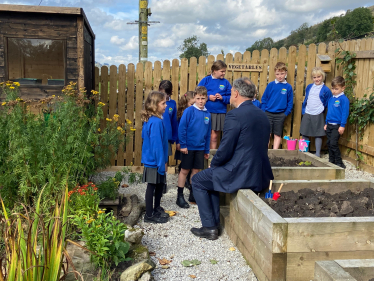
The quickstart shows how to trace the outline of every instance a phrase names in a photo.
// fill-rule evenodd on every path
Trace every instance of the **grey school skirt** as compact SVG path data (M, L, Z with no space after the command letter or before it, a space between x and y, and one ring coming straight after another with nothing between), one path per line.
M224 113L211 113L211 129L217 131L223 131L224 123L226 114Z
M144 183L144 182L152 184L166 183L166 179L165 175L161 175L157 172L157 168L154 168L144 167L142 182Z
M321 137L326 135L324 128L325 122L324 114L323 112L318 115L311 115L306 113L303 115L300 127L300 134L304 136L313 137Z

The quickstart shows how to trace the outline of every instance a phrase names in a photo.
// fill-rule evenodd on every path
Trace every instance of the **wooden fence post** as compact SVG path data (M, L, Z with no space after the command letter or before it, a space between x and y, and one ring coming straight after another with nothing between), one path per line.
M128 67L127 86L128 84L127 95L127 113L126 118L130 120L131 121L131 125L128 124L125 126L130 127L134 127L135 119L135 114L134 116L135 108L135 65L133 64L129 64ZM126 146L126 158L125 165L128 166L132 166L130 165L134 163L133 157L134 159L134 135L135 135L131 130L128 135L125 137L129 137L129 141Z
M141 164L141 159L142 141L141 132L142 130L141 111L143 107L144 96L143 85L144 73L143 69L143 65L140 61L136 67L136 94L135 121L135 146L134 165L136 166L140 166Z
M118 85L118 112L119 118L118 120L120 125L122 126L122 124L126 124L126 115L125 117L126 111L126 67L123 63L119 66ZM122 145L121 145L118 152L117 159L117 166L124 166L125 164L124 160L125 158L124 146ZM125 138L124 134L121 138Z

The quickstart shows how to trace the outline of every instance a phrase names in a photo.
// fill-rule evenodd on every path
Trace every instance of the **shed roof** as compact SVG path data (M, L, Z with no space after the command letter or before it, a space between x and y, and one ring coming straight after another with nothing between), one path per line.
M0 5L0 12L16 12L23 13L21 12L28 13L46 13L53 14L72 15L83 16L86 23L93 37L95 38L95 35L84 12L83 8L73 7L65 7L43 6L21 5L1 4Z

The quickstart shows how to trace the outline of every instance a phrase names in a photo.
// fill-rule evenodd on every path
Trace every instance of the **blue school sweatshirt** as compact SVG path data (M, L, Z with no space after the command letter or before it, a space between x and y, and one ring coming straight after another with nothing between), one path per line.
M287 117L291 113L293 106L293 93L292 86L288 83L276 83L273 81L268 84L262 97L261 103L261 107L264 112L277 113L284 113Z
M230 102L231 92L231 86L230 82L226 79L212 79L214 78L210 75L205 77L199 82L198 86L202 86L206 87L208 95L207 102L205 106L210 113L227 113L227 106ZM209 96L212 95L214 96L217 92L222 96L222 100L216 99L214 102L209 100Z
M341 126L341 127L345 127L349 113L349 107L350 103L348 98L344 95L344 92L340 94L329 99L328 104L328 109L326 119L326 124L331 123L335 123Z
M255 105L255 106L261 109L261 104L259 100L255 99L251 102Z
M203 110L199 109L195 104L187 108L184 112L180 121L178 132L178 135L181 148L186 148L189 150L204 150L204 153L208 154L210 149L211 125L211 115L205 107Z
M143 163L145 167L153 168L157 168L158 173L161 175L165 175L165 164L168 159L168 142L167 133L164 125L162 120L155 116L151 116L148 121L143 123L142 134L143 141L142 150L142 154L141 163Z
M163 120L167 134L168 140L169 142L173 143L177 140L178 134L177 110L176 102L174 100L170 99L169 100L165 102L167 106L163 115Z
M332 97L332 94L330 89L325 85L324 84L320 92L319 97L321 101L325 108L327 108L329 99ZM311 89L314 84L312 83L307 86L305 92L306 92L304 101L302 105L302 115L306 114L305 113L308 97Z

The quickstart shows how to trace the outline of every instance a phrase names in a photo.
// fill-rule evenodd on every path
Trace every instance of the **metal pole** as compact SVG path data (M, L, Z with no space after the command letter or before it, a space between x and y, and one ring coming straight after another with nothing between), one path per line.
M146 0L139 0L139 61L143 63L144 66L146 64L145 63L148 59L148 1Z

